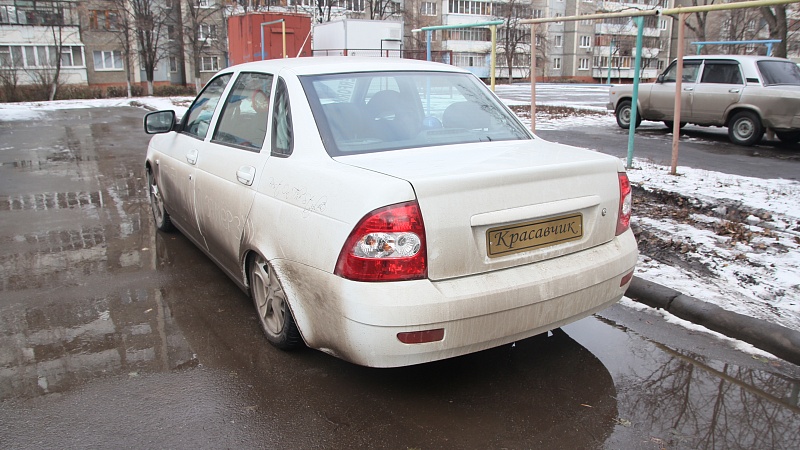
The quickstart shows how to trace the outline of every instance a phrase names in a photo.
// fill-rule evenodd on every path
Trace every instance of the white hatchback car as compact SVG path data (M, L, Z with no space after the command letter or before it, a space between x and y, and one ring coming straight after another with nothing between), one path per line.
M385 58L321 57L253 62L221 70L207 85L178 123L172 110L150 113L144 119L145 130L153 135L145 161L154 218L160 231L176 226L252 296L268 341L282 349L304 344L360 365L383 367L409 365L457 356L517 341L577 320L618 301L630 283L638 252L630 227L631 189L621 160L601 153L550 143L532 135L480 80L464 70L443 64Z

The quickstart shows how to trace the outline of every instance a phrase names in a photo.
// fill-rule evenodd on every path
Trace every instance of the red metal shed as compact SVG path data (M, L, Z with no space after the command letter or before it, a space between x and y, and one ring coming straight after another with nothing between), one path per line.
M228 35L229 57L232 65L264 59L273 59L286 57L307 56L311 56L311 17L304 14L278 13L268 13L249 13L245 15L232 16L228 18ZM282 23L278 20L284 20L286 33L286 55L283 54ZM276 22L263 26L264 43L263 41L264 54L262 59L261 23Z

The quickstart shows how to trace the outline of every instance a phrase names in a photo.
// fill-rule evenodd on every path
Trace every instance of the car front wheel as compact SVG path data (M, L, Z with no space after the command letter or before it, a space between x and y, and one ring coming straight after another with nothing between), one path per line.
M665 126L670 130L672 130L674 127L674 121L664 121ZM679 128L681 129L685 127L687 123L688 122L680 122L679 124Z
M781 140L779 141L789 144L795 144L800 142L800 131L789 131L787 132L775 132L776 136Z
M148 187L150 202L155 225L160 230L165 232L173 230L173 226L169 215L166 211L162 195L151 169L147 170Z
M752 146L760 141L764 133L764 129L761 123L758 115L750 111L740 111L733 116L728 127L728 134L731 141L735 144L745 146Z
M622 100L618 105L615 112L616 119L618 126L624 129L629 129L631 121L632 105L631 100ZM638 127L641 123L642 120L640 115L637 112L635 127Z
M287 299L286 294L272 266L262 256L257 255L250 266L250 289L252 298L256 308L260 324L269 342L279 349L288 350L303 346L303 341L294 321Z

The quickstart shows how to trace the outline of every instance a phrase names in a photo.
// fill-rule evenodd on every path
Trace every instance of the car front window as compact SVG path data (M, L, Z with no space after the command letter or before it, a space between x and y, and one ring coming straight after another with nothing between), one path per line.
M273 76L268 74L256 73L242 73L236 81L227 98L212 141L224 144L229 144L257 151L261 149L266 135L268 120L268 112Z
M757 62L758 68L764 80L765 85L800 85L800 68L795 64L789 61L771 61L765 60Z
M326 149L332 156L441 145L508 140L532 139L525 127L496 100L482 83L470 74L423 72L370 72L362 73L310 76L302 77L301 81L309 101Z
M700 61L683 61L683 67L682 82L694 82L696 81L700 66ZM676 82L677 72L677 63L673 62L664 74L663 78L663 82Z
M186 114L186 120L183 127L183 132L202 140L206 137L214 112L224 90L233 75L230 74L224 74L211 81L198 96Z

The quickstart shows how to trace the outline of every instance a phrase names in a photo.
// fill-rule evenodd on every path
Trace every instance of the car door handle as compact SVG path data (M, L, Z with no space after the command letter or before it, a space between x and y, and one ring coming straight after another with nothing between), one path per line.
M199 154L197 150L191 150L190 152L186 154L186 159L189 164L194 165L197 163L198 155Z
M255 168L251 166L241 166L237 171L236 175L239 182L247 186L252 185L255 175Z
M693 91L693 87L687 87L682 90L686 91Z
M733 88L728 90L729 93L739 93L740 91L740 89L738 88Z

